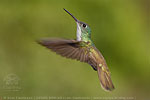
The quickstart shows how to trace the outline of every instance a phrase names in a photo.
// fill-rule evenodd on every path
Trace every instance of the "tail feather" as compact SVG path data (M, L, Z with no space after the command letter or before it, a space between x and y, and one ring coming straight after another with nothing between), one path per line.
M110 74L111 73L108 73L101 68L103 67L97 67L98 75L101 85L102 88L107 91L112 91L114 88L114 86L111 79Z

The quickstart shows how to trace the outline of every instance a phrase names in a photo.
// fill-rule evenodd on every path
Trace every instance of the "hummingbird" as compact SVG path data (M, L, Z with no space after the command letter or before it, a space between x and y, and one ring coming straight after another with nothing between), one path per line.
M88 24L85 23L80 21L76 18L68 11L65 9L64 9L75 21L77 25L76 39L72 39L54 38L47 38L41 39L38 41L37 42L43 46L44 46L52 51L56 52L56 54L58 54L64 57L72 59L75 59L79 61L87 63L96 71L97 71L99 80L100 80L100 84L103 89L107 91L111 91L114 90L114 86L111 79L110 72L107 66L106 62L104 58L100 52L96 47L92 41L91 38L91 30Z

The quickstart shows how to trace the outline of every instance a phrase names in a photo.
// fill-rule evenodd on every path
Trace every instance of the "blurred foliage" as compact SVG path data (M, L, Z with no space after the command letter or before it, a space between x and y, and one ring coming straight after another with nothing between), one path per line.
M136 97L137 100L148 100L150 91L150 29L149 25L150 11L149 9L150 5L149 0L1 0L0 3L0 69L0 96L70 96L111 97ZM116 88L113 92L109 93L102 90L99 84L97 73L87 64L61 57L39 45L35 41L40 38L45 37L76 38L76 25L74 21L63 9L64 7L80 20L89 24L92 30L92 38L95 44L104 56L109 66L114 84ZM16 74L20 79L19 83L21 87L21 91L7 91L3 88L4 78L10 73Z

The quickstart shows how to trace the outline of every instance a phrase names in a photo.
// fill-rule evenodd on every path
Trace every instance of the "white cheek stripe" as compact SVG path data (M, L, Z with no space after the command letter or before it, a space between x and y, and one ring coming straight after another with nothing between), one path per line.
M78 23L77 24L77 34L76 32L77 36L77 41L81 41L81 29Z

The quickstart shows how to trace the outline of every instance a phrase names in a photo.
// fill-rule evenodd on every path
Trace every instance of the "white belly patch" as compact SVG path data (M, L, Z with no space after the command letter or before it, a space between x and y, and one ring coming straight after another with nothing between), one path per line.
M81 41L81 29L78 23L77 24L77 34L76 32L77 36L77 41Z

